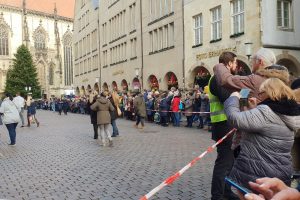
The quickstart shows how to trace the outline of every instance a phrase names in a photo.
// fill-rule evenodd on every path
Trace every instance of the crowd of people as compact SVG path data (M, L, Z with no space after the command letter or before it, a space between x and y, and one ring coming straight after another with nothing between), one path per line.
M3 116L2 121L7 127L12 145L16 145L16 127L19 121L25 126L23 115L25 104L27 108L27 127L33 122L40 126L35 114L36 107L47 110L57 111L59 115L70 113L90 114L91 124L93 125L94 139L100 138L103 146L113 147L113 138L119 135L116 119L122 117L128 120L136 121L134 127L138 129L143 129L146 121L166 127L170 126L179 127L183 125L188 128L196 127L212 132L212 139L218 141L234 128L238 130L217 146L217 156L213 170L211 192L211 200L219 200L226 198L231 200L243 198L248 199L271 199L274 195L283 196L288 195L292 198L277 198L281 199L300 199L299 192L289 187L291 183L291 175L300 171L300 131L300 79L290 80L288 69L284 66L275 64L276 60L274 53L270 50L262 48L251 58L252 74L248 75L237 75L237 56L231 52L223 52L219 58L219 63L214 68L214 74L209 80L208 85L202 88L197 85L190 91L181 91L174 87L167 91L142 91L136 90L131 92L105 91L100 92L91 90L83 97L70 99L66 98L35 101L29 96L26 101L18 94L14 98L8 93L0 108L0 112ZM226 176L238 184L255 192L244 196L224 182ZM262 184L270 183L280 185L281 189L263 188ZM249 89L250 93L246 99L241 99L241 89ZM109 130L110 124L112 128L112 134Z

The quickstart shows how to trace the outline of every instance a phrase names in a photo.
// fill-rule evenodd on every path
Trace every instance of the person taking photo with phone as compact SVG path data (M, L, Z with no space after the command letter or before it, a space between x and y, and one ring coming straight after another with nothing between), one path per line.
M248 181L253 181L261 177L276 177L282 180L285 184L290 185L291 181L291 176L293 171L291 159L291 150L294 140L294 131L300 128L300 111L297 106L296 98L292 90L283 82L277 78L269 78L262 83L259 89L261 95L265 100L261 102L255 108L255 105L249 105L254 108L246 111L240 111L240 107L239 102L240 94L237 92L232 93L230 97L224 102L224 108L229 122L236 128L243 131L241 142L241 150L239 155L235 160L233 167L228 177L238 184L249 189Z

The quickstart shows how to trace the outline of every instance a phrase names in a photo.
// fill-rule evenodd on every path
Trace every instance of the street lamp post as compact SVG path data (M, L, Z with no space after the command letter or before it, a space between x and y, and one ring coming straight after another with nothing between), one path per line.
M26 92L30 92L31 90L31 86L26 86L25 89Z
M250 42L246 42L248 43L245 43L245 53L248 58L248 60L249 60L252 54L252 44L254 43Z

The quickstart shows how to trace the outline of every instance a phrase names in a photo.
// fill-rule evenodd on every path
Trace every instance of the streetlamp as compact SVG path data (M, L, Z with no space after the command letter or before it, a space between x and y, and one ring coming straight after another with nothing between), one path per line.
M31 90L31 86L26 86L25 88L26 92L30 92Z
M135 72L136 78L139 78L139 68L135 68Z
M252 44L254 43L250 42L246 42L248 43L245 43L245 50L246 56L248 57L248 61L249 60L252 54Z

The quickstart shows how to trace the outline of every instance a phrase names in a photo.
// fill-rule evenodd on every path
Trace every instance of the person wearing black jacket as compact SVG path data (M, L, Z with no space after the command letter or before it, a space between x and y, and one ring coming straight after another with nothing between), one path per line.
M94 139L98 139L98 133L97 116L97 111L94 111L90 109L90 106L96 102L97 96L98 94L95 90L90 96L87 103L87 108L89 111L91 122L92 126L93 124L94 135Z
M212 181L211 194L212 195L211 200L223 200L223 196L224 197L231 200L237 200L239 199L231 190L230 186L226 185L224 179L230 172L232 168L234 161L234 154L231 148L232 142L232 135L225 140L217 146L217 158L214 165ZM231 95L230 91L219 85L214 75L210 81L209 87L211 92L214 96L218 97L219 101L222 103ZM227 134L232 128L227 122L227 120L219 122L212 123L212 140L217 141ZM232 73L236 66L236 55L230 52L223 52L219 58L219 62L232 69Z

